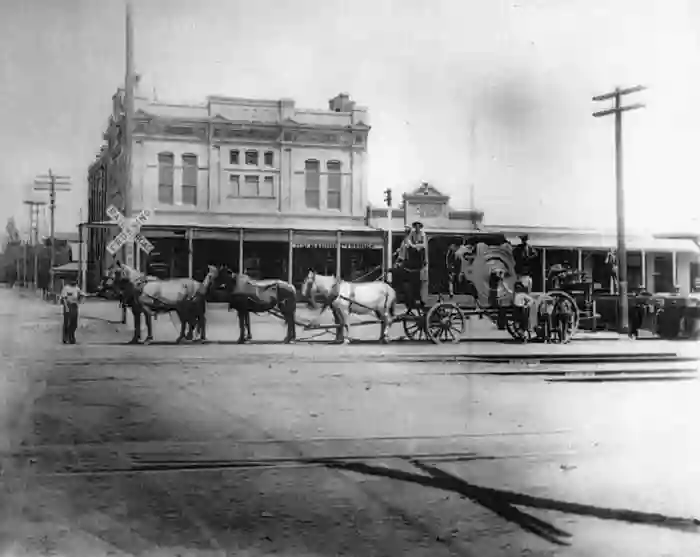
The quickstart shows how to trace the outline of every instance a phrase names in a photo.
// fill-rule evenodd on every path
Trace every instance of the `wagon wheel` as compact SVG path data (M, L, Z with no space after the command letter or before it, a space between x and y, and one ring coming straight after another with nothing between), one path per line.
M556 318L553 324L552 338L550 340L564 344L570 342L573 338L578 330L580 319L580 311L574 299L568 293L561 291L551 291L546 294L555 299L555 308L559 308L561 303L567 302L570 307L573 314L572 318L566 323L561 325ZM563 336L559 335L560 325L563 331ZM555 319L558 313L555 310Z
M454 343L459 343L466 327L466 317L460 308L455 303L438 303L429 310L425 322L425 331L427 336L433 343L438 344L450 341Z
M411 340L424 340L425 336L425 313L422 308L411 309L405 312L401 317L404 330L406 337Z

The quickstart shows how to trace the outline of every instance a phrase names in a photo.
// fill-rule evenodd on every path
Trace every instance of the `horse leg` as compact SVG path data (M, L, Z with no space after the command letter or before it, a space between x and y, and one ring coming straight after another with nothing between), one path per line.
M335 343L343 343L343 331L344 321L342 317L342 312L334 303L330 306L336 328L336 336L334 340Z
M145 341L146 345L147 344L153 341L153 330L152 326L153 320L153 313L149 310L144 308L143 313L145 318L147 329L147 335Z
M252 340L252 335L250 321L250 312L246 311L245 314L245 326L247 333L246 331L245 340L246 342Z
M186 330L190 324L188 318L186 311L181 309L177 309L176 312L181 323L179 336L177 338L175 342L178 344L185 338L186 334ZM188 340L191 340L191 326L190 329L190 335L186 335L189 337Z
M336 310L340 322L337 328L336 342L339 342L345 344L350 344L349 335L349 309L346 313L340 306L339 308L334 302L332 306Z
M181 324L182 326L181 335L185 335L184 336L186 340L191 341L194 339L195 331L197 324L197 320L196 315L194 311L191 311L181 317ZM186 329L186 335L185 332L185 327Z
M246 314L243 310L239 309L237 313L238 313L239 325L239 335L238 344L244 344L246 340Z
M129 344L137 344L140 342L141 322L141 312L135 304L132 307L132 312L134 323L134 334Z
M198 319L198 323L200 334L200 340L203 342L207 341L206 336L206 316L204 312L202 312Z

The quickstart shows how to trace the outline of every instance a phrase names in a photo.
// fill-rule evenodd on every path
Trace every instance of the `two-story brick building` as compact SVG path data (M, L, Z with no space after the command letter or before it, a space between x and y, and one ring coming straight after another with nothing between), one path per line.
M198 106L163 104L136 97L133 148L132 207L135 214L146 207L154 212L142 232L157 248L149 257L137 255L137 267L152 273L172 277L201 274L209 263L224 263L255 276L299 281L310 265L328 273L350 277L381 263L382 233L366 224L367 190L366 171L367 149L370 128L367 110L356 106L345 93L331 99L327 110L297 109L293 100L263 100L211 97ZM123 90L113 97L113 112L104 135L105 144L89 170L89 202L87 272L89 285L93 285L111 260L104 247L117 231L107 227L105 208L111 204L123 209Z

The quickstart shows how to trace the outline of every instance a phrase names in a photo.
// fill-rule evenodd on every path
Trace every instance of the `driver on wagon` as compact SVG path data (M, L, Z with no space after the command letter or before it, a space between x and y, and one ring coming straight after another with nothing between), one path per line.
M407 233L398 252L399 253L398 257L400 261L405 261L407 258L407 248L410 248L423 251L424 254L427 247L427 238L423 230L423 224L419 221L414 221L410 229L407 229Z
M515 262L515 271L517 276L517 280L528 293L531 291L532 285L532 265L536 256L534 248L528 243L529 237L526 233L520 236L521 243L513 249L513 255Z

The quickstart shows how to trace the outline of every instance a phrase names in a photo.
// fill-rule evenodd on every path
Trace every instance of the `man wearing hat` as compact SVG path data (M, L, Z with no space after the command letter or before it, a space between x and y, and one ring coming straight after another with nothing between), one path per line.
M412 222L412 228L406 239L406 244L408 249L416 250L421 257L420 276L420 298L424 305L427 301L428 291L428 278L427 255L427 237L423 229L423 224L419 221Z
M532 267L536 255L535 251L528 242L529 238L528 234L524 234L519 236L521 243L513 249L513 255L515 262L515 270L518 282L525 288L528 293L532 290Z
M415 249L422 250L427 250L427 238L423 230L423 224L419 221L414 221L411 226L411 230L407 237L407 243L408 247Z

